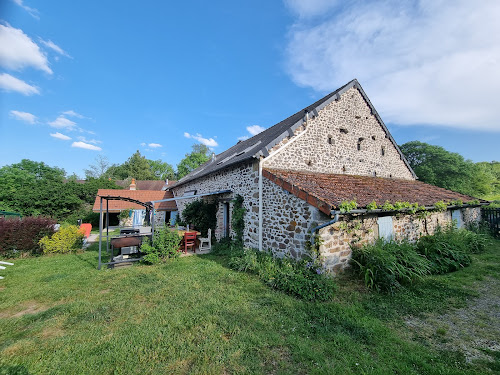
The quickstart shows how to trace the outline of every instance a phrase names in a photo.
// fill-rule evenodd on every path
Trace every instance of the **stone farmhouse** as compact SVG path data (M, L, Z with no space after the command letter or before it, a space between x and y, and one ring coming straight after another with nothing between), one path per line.
M375 240L379 237L414 240L425 234L432 234L438 226L456 220L459 226L480 219L480 204L471 197L420 182L357 80L353 80L337 90L273 126L217 155L169 188L177 198L227 190L231 193L215 194L202 199L217 199L218 205L216 234L217 239L232 235L231 224L232 201L237 194L244 198L245 215L244 246L264 250L270 250L277 256L303 257L308 252L307 240L313 236L320 236L322 243L319 250L327 269L335 273L345 267L351 255L351 246ZM373 202L380 206L390 202L396 209L403 201L427 207L425 216L410 211L381 208L374 209ZM355 200L357 207L351 211L341 210L345 202ZM177 203L180 215L189 200L181 198ZM449 203L444 210L442 202Z

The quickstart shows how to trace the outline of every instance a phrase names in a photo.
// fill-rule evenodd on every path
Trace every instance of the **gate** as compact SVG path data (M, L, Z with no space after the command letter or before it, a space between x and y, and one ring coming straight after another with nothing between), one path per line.
M482 208L481 211L482 220L489 226L492 232L495 237L500 237L500 208Z

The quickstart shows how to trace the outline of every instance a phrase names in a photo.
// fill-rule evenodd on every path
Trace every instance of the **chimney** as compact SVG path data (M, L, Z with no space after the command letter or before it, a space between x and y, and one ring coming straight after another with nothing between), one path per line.
M129 190L136 190L136 187L135 178L132 178L131 185L130 183Z

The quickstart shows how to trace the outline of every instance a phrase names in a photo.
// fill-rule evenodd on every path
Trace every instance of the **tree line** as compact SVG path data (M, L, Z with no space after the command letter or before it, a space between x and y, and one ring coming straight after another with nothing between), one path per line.
M18 212L25 216L47 216L75 223L79 218L92 222L92 206L99 188L122 189L114 181L133 177L139 180L177 180L210 159L210 150L205 145L194 145L192 149L179 163L176 172L171 165L160 160L149 160L137 151L123 163L110 165L104 157L98 157L96 163L85 170L86 179L85 183L80 183L76 175L68 176L62 168L48 166L44 163L25 159L18 163L0 168L0 210ZM475 163L466 159L460 154L450 152L439 146L413 141L400 146L414 171L421 181L475 197L500 201L500 163L496 161Z

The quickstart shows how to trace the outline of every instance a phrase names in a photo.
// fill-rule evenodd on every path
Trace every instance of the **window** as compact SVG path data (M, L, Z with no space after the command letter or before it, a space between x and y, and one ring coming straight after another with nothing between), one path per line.
M328 144L333 145L334 143L333 137L332 136L328 136Z
M463 227L463 224L461 210L453 210L452 213L452 220L456 222L456 227L459 229Z
M348 130L344 128L340 128L340 133L344 134L348 134Z
M383 145L381 148L381 155L384 156L385 156L385 148Z
M364 140L364 138L359 138L358 141L357 146L357 150L360 151L362 150L362 143Z
M379 217L377 221L378 226L379 238L389 241L393 238L393 221L391 216L386 216L384 217Z

